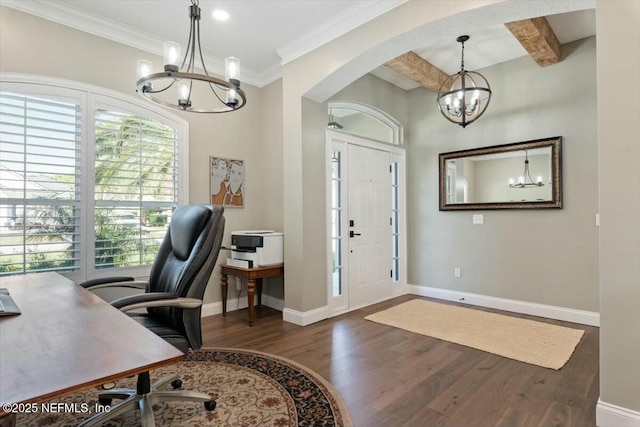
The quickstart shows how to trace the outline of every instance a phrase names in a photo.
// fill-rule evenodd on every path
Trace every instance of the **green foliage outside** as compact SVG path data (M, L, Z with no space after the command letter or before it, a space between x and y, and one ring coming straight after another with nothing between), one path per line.
M167 215L160 212L156 209L148 208L143 208L143 220L146 226L163 226L167 224Z
M116 223L112 211L106 210L96 211L95 268L124 267L151 264L159 248L159 242L153 236L145 237L149 232ZM74 253L73 234L75 228L74 219L70 208L53 206L39 211L40 224L27 227L26 235L28 244L65 243L68 249L52 253L36 252L25 253L26 271L56 270L61 271L74 269ZM0 265L0 273L22 272L22 265L8 263ZM16 255L11 262L21 263L22 256Z
M158 242L144 240L140 238L141 229L117 224L113 221L114 216L108 211L101 210L96 212L96 221L95 262L96 268L103 268L122 267L142 265L151 263L159 246Z

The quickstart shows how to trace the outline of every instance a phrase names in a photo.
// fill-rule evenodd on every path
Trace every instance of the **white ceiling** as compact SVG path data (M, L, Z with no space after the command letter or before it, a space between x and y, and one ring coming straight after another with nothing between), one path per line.
M207 68L220 73L225 56L235 56L241 59L242 70L241 80L260 87L278 78L281 65L306 53L407 1L402 0L199 0L202 9L201 40ZM11 7L156 54L161 54L163 40L173 40L185 47L188 39L189 23L188 10L189 0L0 0L0 4ZM465 45L465 69L478 69L527 55L526 51L502 24L468 34L472 37ZM548 16L548 20L562 44L590 36L595 34L595 9ZM451 74L458 70L460 63L460 44L453 40L434 39L424 41L423 47L414 51L436 66ZM378 67L372 73L405 89L412 89L418 85L383 67ZM213 8L225 9L231 16L227 22L216 22L212 17Z

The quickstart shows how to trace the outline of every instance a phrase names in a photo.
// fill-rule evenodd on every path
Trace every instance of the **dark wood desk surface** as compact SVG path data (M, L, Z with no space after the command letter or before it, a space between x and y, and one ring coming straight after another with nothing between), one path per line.
M106 302L85 289L60 275L53 273L41 273L0 278L0 287L6 287L21 311L20 315L0 318L0 403L41 402L179 361L183 359L183 353Z
M256 285L258 289L258 305L261 305L262 283L262 278L279 276L284 274L284 264L247 268L233 266L226 264L221 264L221 296L223 308L223 316L226 316L227 289L228 287L228 275L246 278L248 283L247 288L248 309L249 319L249 326L253 325L254 318L253 314L254 304L253 305Z

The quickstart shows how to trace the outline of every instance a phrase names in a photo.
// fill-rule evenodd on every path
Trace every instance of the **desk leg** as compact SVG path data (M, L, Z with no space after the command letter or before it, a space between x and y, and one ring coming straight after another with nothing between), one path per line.
M254 302L255 288L255 279L248 278L248 289L247 293L248 299L249 324L249 326L252 326L253 322L254 307L253 306Z
M256 281L257 289L257 306L261 306L262 304L262 283L263 279L262 278L258 278Z
M222 273L221 276L221 295L222 303L223 317L226 316L227 302L228 277L226 273Z

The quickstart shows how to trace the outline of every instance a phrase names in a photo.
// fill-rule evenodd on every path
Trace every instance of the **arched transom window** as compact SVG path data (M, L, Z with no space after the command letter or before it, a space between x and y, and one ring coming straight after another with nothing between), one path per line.
M403 127L398 121L386 113L374 107L362 103L341 101L333 101L328 103L328 112L329 116L328 125L329 128L346 132L356 135L395 145L402 145L403 141Z

